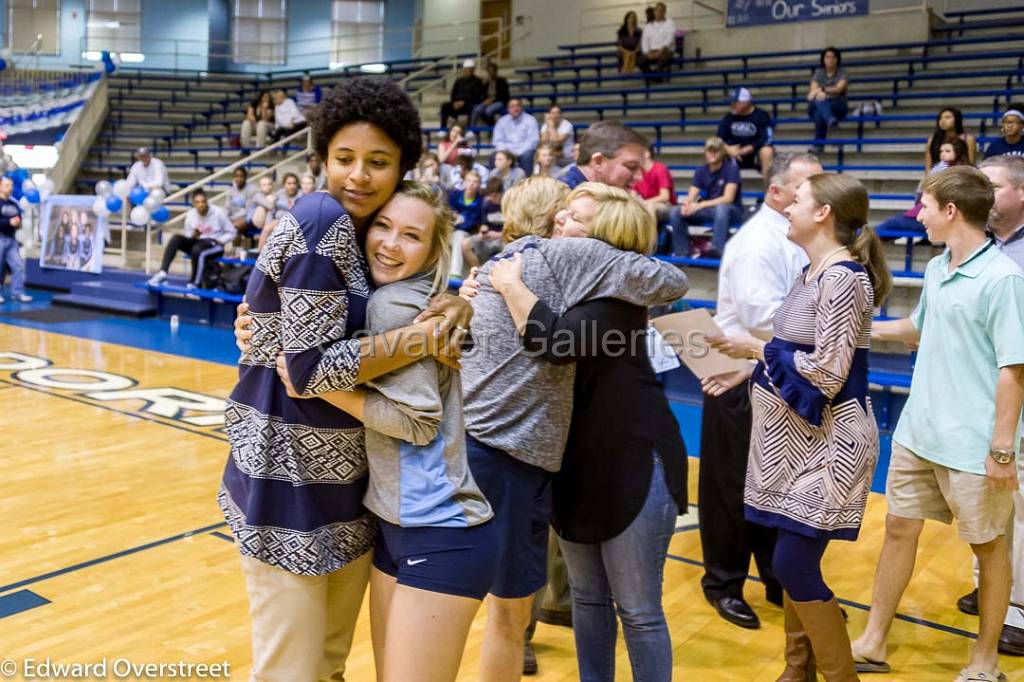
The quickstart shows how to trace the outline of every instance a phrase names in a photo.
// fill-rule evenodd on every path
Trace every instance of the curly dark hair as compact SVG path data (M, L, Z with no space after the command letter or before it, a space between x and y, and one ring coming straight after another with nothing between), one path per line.
M421 122L418 111L405 91L389 77L355 77L344 80L325 92L321 102L310 114L310 127L312 131L314 151L323 159L328 159L328 145L338 130L346 125L356 122L368 122L380 128L400 149L400 177L416 166L422 152Z

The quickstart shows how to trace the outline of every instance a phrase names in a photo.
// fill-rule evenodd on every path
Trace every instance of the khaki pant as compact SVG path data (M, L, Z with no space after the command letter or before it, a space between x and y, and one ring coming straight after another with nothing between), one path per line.
M251 682L314 682L326 680L340 682L344 680L345 663L351 647L355 627L368 581L372 557L372 551L337 571L323 576L306 576L294 574L246 556L241 556L250 604L253 664L250 678Z
M1004 624L1018 628L1024 629L1024 455L1017 454L1018 478L1022 487L1014 493L1014 518L1008 537L1010 543L1012 571L1012 589L1010 603ZM978 584L979 571L976 557L974 563L974 571L975 587Z

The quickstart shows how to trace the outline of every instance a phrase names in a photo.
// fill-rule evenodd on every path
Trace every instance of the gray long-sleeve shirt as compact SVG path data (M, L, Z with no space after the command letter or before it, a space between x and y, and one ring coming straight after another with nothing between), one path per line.
M462 390L459 374L430 357L375 379L366 385L368 389L364 407L364 421L370 478L363 505L387 522L405 527L423 526L462 527L477 525L493 517L491 507L473 480L467 460L462 409ZM368 331L379 333L409 325L425 307L431 292L433 272L380 287L371 295L366 316Z
M473 302L474 315L470 327L476 346L462 358L462 379L466 430L471 436L524 462L552 472L559 470L571 420L575 364L556 366L525 351L502 296L492 287L489 275L492 265L492 261L483 266L478 277L481 287ZM669 303L683 296L689 288L685 274L675 266L634 253L618 250L597 239L585 238L547 240L529 236L508 244L502 255L523 252L523 282L558 315L580 302L591 298L610 297L645 306Z

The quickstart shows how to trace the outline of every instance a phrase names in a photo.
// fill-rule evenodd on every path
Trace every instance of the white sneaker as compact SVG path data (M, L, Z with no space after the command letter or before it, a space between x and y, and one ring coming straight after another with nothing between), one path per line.
M162 283L167 279L167 273L161 270L154 274L147 282L147 286L158 286Z
M198 286L198 285L192 282L188 282L186 285L186 289L191 290L200 288Z
M14 297L14 300L23 303L28 303L33 301L33 297L25 294L19 295L21 296Z

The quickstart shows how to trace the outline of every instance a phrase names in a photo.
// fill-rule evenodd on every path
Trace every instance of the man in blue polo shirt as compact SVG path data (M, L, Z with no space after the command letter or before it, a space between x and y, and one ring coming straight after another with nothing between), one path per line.
M949 523L956 517L961 538L970 544L979 564L979 633L969 661L956 682L1006 679L998 670L997 646L1009 602L1011 574L1007 533L1013 511L1013 493L1018 489L1016 454L1024 388L1024 272L996 246L984 227L994 200L992 185L982 172L970 167L959 166L931 175L924 182L920 217L931 241L945 243L948 249L928 264L920 300L910 319L875 324L875 339L921 342L909 397L894 433L888 477L886 535L876 572L872 605L866 630L852 645L858 672L888 672L886 638L901 597L912 575L919 536L926 518Z

